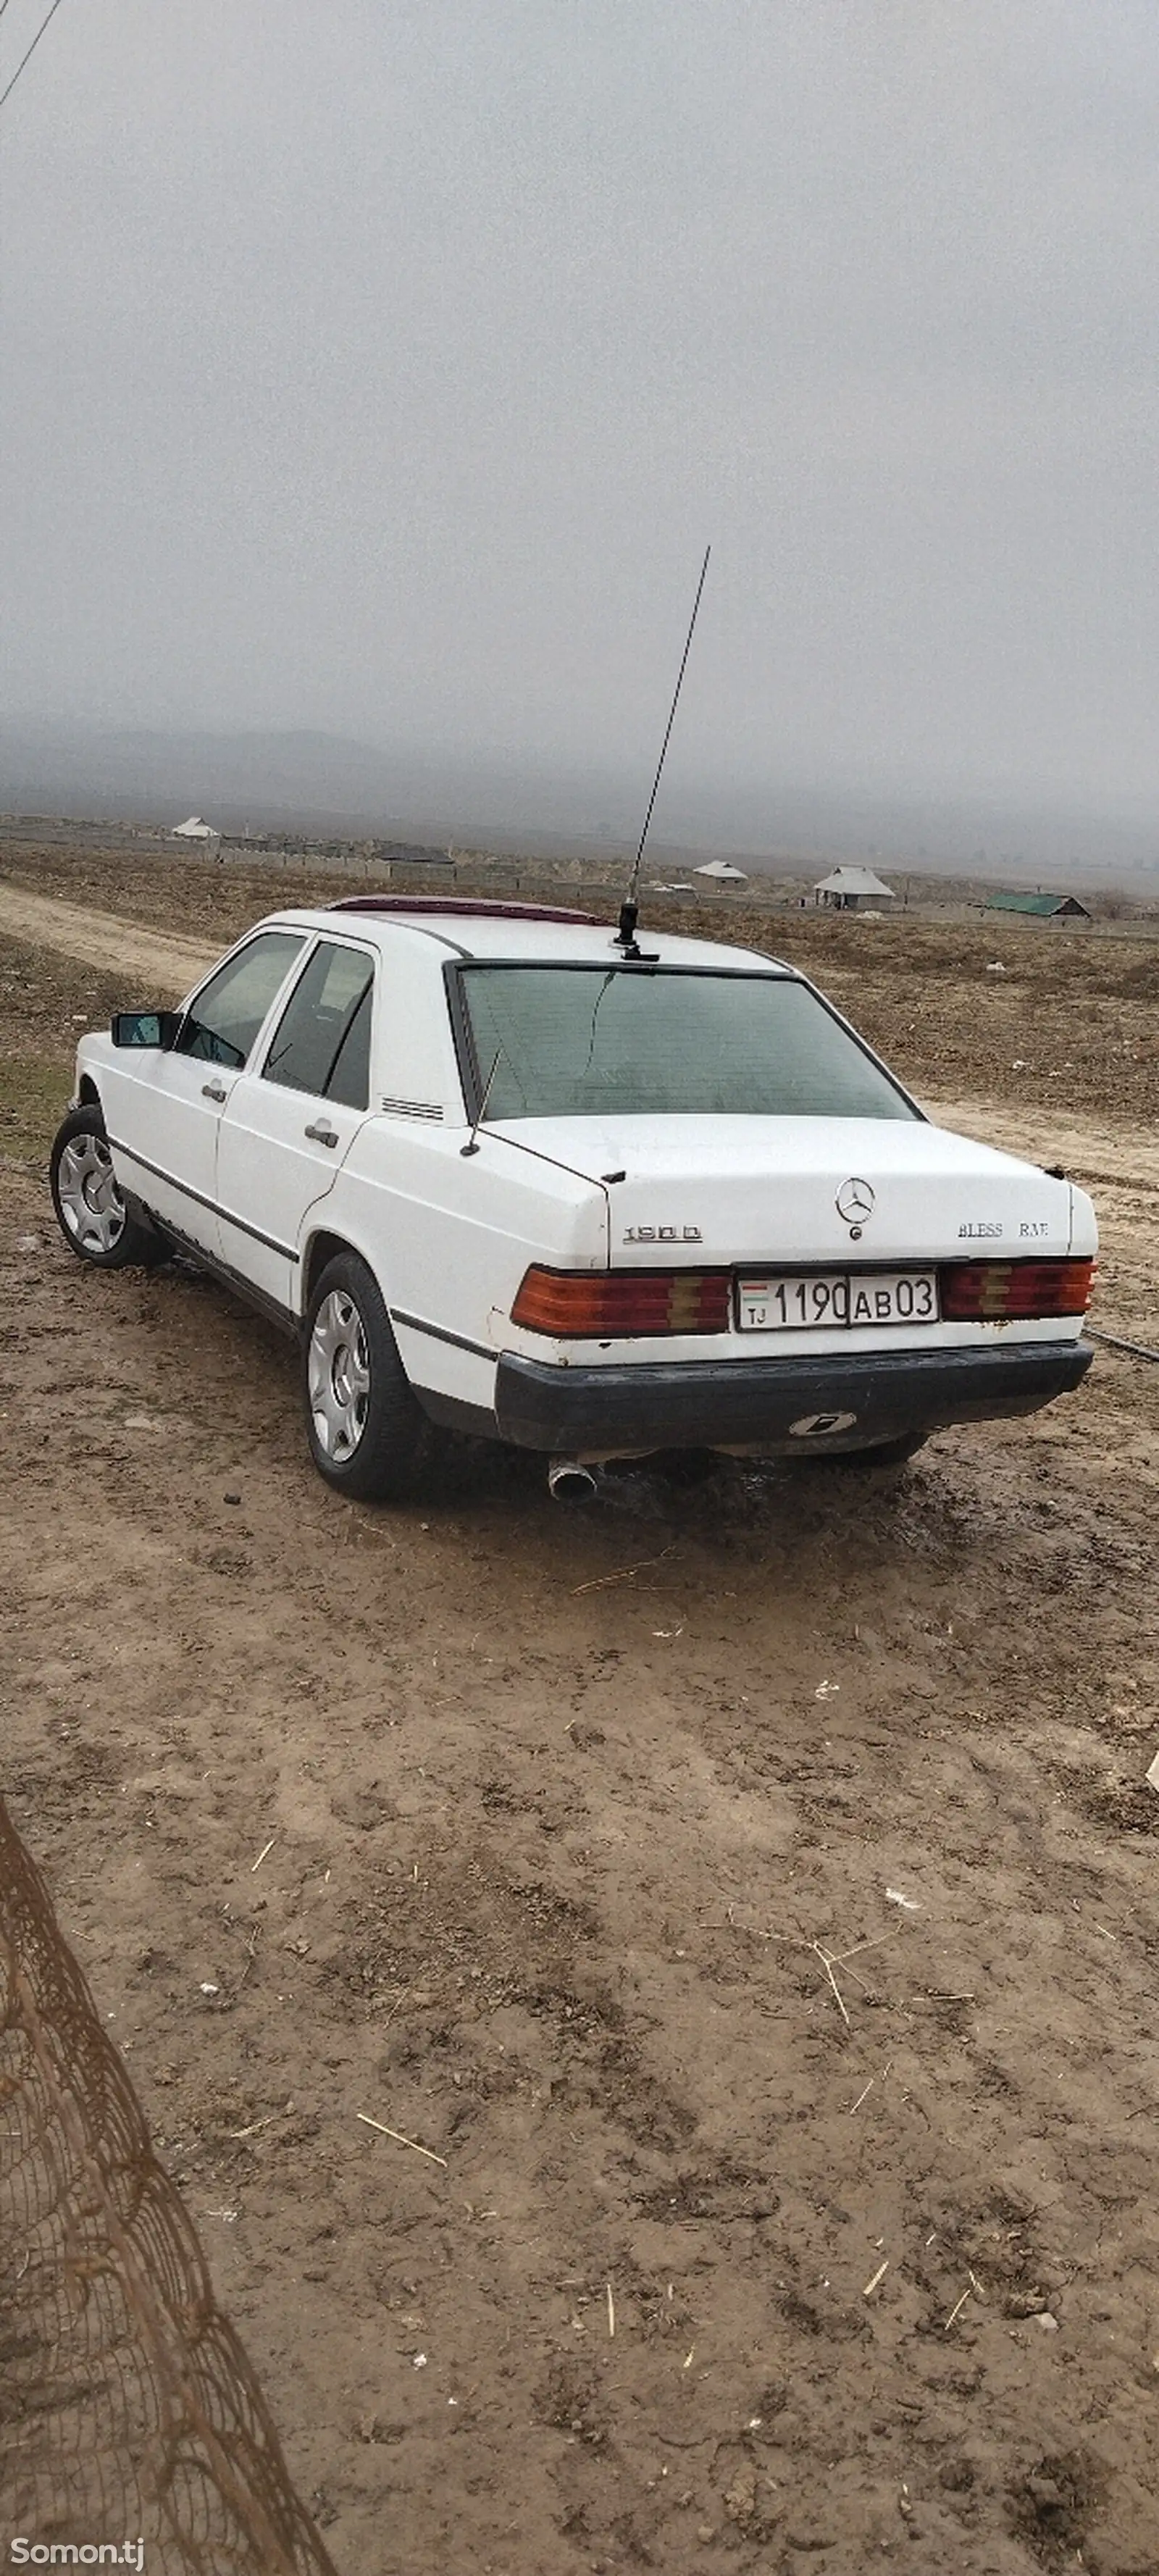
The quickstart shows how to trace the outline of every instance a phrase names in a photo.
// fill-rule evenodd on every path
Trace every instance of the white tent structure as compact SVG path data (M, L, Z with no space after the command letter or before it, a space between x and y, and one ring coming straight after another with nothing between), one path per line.
M742 885L749 883L747 875L726 861L718 859L699 865L692 873L698 878L710 880L719 883Z
M219 839L221 834L198 815L193 814L182 824L174 828L171 836L188 840L207 841Z
M814 901L824 907L853 911L869 909L896 899L893 891L870 870L859 866L842 864L814 887Z

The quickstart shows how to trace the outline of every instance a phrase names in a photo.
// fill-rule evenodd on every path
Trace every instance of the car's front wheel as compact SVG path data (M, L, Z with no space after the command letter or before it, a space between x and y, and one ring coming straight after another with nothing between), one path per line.
M153 1264L167 1255L159 1238L130 1215L117 1182L100 1107L94 1102L82 1104L65 1118L55 1138L50 1159L50 1186L57 1218L67 1242L81 1259L103 1269Z
M430 1426L406 1379L383 1297L372 1271L356 1254L337 1255L323 1270L310 1297L304 1341L304 1388L308 1439L315 1466L333 1487L357 1499L403 1500L412 1493L432 1449Z

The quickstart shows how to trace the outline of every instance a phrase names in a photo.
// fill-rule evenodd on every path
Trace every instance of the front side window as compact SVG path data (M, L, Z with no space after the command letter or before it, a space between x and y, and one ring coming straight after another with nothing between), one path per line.
M263 1066L264 1079L363 1111L368 1107L373 961L364 952L323 941L311 955L281 1017Z
M174 1051L236 1069L243 1067L272 1003L294 959L304 946L304 933L273 931L257 935L213 974L195 996L179 1028Z
M485 1112L488 1121L529 1117L676 1114L915 1119L921 1114L809 987L787 976L608 967L499 966L471 964L460 971L479 1089L490 1084Z

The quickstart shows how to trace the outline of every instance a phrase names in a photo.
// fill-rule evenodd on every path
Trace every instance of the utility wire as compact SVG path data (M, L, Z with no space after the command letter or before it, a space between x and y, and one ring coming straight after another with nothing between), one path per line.
M47 14L13 75L0 95L0 111L4 107L32 55L35 51L59 5L61 0L52 0ZM7 4L7 0L0 0L0 15Z

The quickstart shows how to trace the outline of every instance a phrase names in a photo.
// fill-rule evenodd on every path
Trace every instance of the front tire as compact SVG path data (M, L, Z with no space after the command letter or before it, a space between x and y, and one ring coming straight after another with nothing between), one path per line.
M78 1257L95 1267L111 1270L131 1265L151 1266L168 1256L159 1238L130 1215L117 1182L99 1103L84 1103L65 1118L54 1141L50 1159L50 1186L56 1215L66 1241Z
M336 1256L323 1270L310 1297L304 1338L303 1371L307 1435L315 1468L337 1490L360 1500L404 1500L413 1495L432 1449L431 1428L411 1389L400 1359L384 1300L372 1271L356 1254Z

